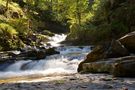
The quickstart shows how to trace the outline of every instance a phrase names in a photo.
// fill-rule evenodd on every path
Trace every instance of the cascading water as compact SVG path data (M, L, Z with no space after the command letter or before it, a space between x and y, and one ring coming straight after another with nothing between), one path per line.
M60 42L61 42L65 40L67 36L64 34L60 34L62 35L55 34L55 36L51 37L49 37L49 41L50 40L48 43L52 45L50 46L56 47L60 46Z
M77 71L78 64L83 60L88 52L90 52L90 47L88 46L60 46L59 42L64 41L66 37L67 36L63 34L61 35L57 35L56 33L56 35L50 38L49 37L50 41L48 43L52 44L50 45L57 48L55 49L61 53L59 54L49 56L44 59L35 61L30 60L24 61L26 60L17 61L14 63L12 63L5 67L0 72L0 78L8 78L21 76L36 75L42 75L47 76L45 75L67 74L76 73Z

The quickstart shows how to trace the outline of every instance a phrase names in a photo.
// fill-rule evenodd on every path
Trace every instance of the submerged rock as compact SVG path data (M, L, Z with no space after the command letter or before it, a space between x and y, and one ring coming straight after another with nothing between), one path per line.
M54 47L52 48L46 49L45 52L46 55L51 55L56 54L60 54L60 52L56 51Z
M38 51L36 50L32 50L34 51L28 51L26 55L26 57L35 57L35 59L44 59L46 56L45 52L46 54L46 52L42 50Z
M130 52L135 53L135 31L133 32L132 32L126 35L119 39L119 40Z

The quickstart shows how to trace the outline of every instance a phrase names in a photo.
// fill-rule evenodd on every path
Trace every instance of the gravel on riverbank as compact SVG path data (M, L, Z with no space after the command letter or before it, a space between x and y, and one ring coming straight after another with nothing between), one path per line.
M64 75L56 76L38 77L29 77L19 78L7 79L3 80L4 81L3 83L1 79L0 82L1 82L0 86L0 90L135 90L135 78L117 78L110 76L112 75L102 74L81 74L83 75L77 74L73 74L71 75Z

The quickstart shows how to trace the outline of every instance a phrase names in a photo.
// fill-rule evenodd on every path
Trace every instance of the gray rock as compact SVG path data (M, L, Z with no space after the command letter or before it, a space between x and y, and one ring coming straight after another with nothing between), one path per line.
M125 56L127 57L113 58L103 59L99 61L95 62L88 63L84 63L82 66L82 73L110 73L114 75L115 76L131 76L135 77L135 70L132 68L135 68L135 56Z

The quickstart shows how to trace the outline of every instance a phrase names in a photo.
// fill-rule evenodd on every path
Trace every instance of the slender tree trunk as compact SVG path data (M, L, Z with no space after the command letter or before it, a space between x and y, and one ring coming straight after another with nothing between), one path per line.
M35 0L35 6L36 8L39 4L39 0Z
M8 10L9 1L11 0L7 0L6 5L6 9Z
M81 13L79 9L79 0L77 0L76 3L76 15L78 24L81 25Z
M51 13L53 10L53 1L51 0L50 5Z

